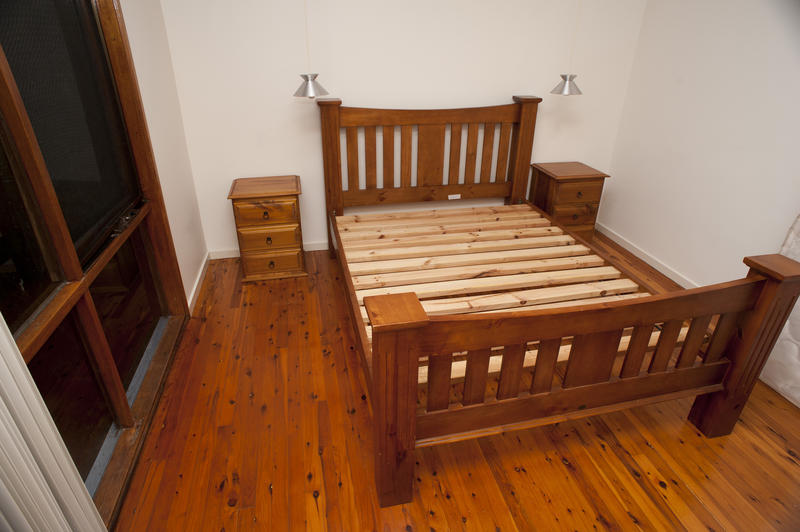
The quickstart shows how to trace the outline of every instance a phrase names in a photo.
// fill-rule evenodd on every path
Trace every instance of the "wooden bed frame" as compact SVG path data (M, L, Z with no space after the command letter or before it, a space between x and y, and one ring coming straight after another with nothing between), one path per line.
M376 441L375 472L380 505L385 506L411 501L413 492L414 448L571 419L689 395L697 396L688 418L708 437L730 434L800 292L800 264L779 254L744 258L751 270L745 279L655 296L558 308L479 314L429 316L414 292L362 298L373 330L370 343L344 252L338 253L351 303L350 307L370 388ZM347 206L464 198L504 197L507 204L524 204L539 97L514 97L514 104L492 107L444 110L390 110L341 107L341 100L320 100L330 252L343 248L337 220ZM452 394L454 361L466 362L459 395ZM425 401L418 401L420 364L426 364ZM489 358L502 351L500 370L490 370ZM363 135L364 177L359 175L359 139ZM527 354L534 350L535 366L522 370ZM346 184L342 181L342 138L345 142ZM395 171L394 146L399 135L399 172ZM647 350L654 331L660 331L652 353ZM629 336L624 352L618 352L623 331ZM382 161L378 161L377 132L381 131ZM477 156L479 128L483 131L481 157ZM381 187L378 163L387 177ZM558 359L567 344L568 360ZM417 162L412 168L414 148Z

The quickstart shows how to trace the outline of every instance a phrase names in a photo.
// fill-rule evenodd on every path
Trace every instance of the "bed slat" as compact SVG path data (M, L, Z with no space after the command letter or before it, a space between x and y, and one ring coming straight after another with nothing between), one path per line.
M382 128L383 162L383 188L390 189L395 188L394 175L394 150L395 126L385 126Z
M553 378L561 344L561 338L545 339L540 341L538 349L530 391L532 394L548 392L552 389L553 382Z
M517 396L519 394L524 358L526 347L524 344L514 344L516 345L505 346L503 354L497 391L497 399L505 399Z
M524 219L542 219L541 213L532 211L512 211L501 214L468 214L444 217L426 218L410 218L406 220L388 220L369 222L337 222L340 232L343 236L358 233L365 234L369 232L391 230L401 228L420 227L427 227L433 224L470 223L479 223L505 221Z
M513 238L505 240L495 240L483 241L478 238L473 242L438 245L434 248L427 246L423 246L403 248L390 248L382 249L345 251L346 257L349 263L365 262L375 260L383 260L407 258L450 255L469 253L477 251L495 251L573 245L576 241L569 235L558 235L529 238Z
M618 352L618 348L623 331L622 329L614 330L575 336L572 343L572 347L567 364L563 385L565 388L593 384L608 381L613 367L614 360Z
M651 338L653 325L643 325L634 327L624 361L620 374L620 378L625 378L636 377L641 373L643 360Z
M411 187L411 162L412 150L411 146L412 140L412 126L406 125L401 127L401 188Z
M443 171L445 131L445 124L438 124L436 125L419 125L418 130L417 183L428 186L435 185L443 185Z
M359 173L358 150L358 127L350 127L346 129L346 142L347 164L348 192L359 190Z
M507 172L507 168L509 156L511 129L512 131L512 124L508 123L502 123L500 131L500 139L498 149L495 175L496 175L496 182L504 182L508 180Z
M705 316L699 316L692 319L688 334L681 351L677 362L676 367L681 368L693 366L702 343L706 335L712 316L711 314Z
M450 129L451 133L450 138L449 168L448 173L448 184L455 184L459 182L461 144L463 124L459 123L452 123Z
M384 248L413 247L420 246L437 246L441 244L465 242L471 242L539 237L563 234L563 230L557 227L547 226L547 220L539 221L527 221L506 224L492 222L482 225L465 225L455 226L449 229L444 226L435 226L431 229L413 229L406 232L393 232L386 234L383 238L367 239L360 239L351 236L349 240L343 242L345 252L368 249L377 250Z
M377 189L376 150L376 126L368 126L364 128L365 138L365 171L366 189Z
M486 123L484 126L484 133L482 151L481 169L479 179L479 183L489 183L491 176L491 167L494 145L495 127L496 123Z
M657 347L649 368L649 372L653 373L666 371L668 364L673 352L682 324L682 320L671 320L663 324Z
M462 403L465 405L474 404L483 402L485 398L487 380L491 350L487 348L468 352L466 362L464 387Z
M479 124L472 123L468 125L468 129L466 159L464 176L464 184L473 184L475 180L476 163L478 134L479 128Z

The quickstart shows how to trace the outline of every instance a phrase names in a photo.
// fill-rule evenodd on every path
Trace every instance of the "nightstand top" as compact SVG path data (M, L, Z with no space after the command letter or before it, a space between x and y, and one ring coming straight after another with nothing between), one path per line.
M299 176L295 175L287 175L283 176L273 176L263 177L241 178L234 180L229 194L228 199L244 199L276 196L295 195L301 193L301 188Z
M574 180L592 178L608 178L608 174L601 172L582 163L578 162L554 162L550 163L535 163L531 165L533 167L544 173L550 177L557 180Z

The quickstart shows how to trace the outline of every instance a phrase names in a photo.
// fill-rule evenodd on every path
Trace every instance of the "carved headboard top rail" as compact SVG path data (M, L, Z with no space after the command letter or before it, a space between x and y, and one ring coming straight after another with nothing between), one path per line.
M521 203L525 197L538 104L542 98L530 96L513 96L513 104L488 107L454 109L400 110L342 107L339 99L318 99L320 109L327 210L328 217L341 214L346 206L438 200L494 197L505 198L507 203Z

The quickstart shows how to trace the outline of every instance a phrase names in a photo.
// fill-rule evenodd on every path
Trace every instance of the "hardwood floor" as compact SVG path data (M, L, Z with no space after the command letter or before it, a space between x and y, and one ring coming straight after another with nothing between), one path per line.
M370 408L338 267L325 252L308 253L309 277L241 285L238 260L211 261L194 317L189 321L115 530L473 530L630 529L797 530L800 526L800 411L760 382L732 436L707 440L686 420L691 400L678 400L616 413L415 451L417 462L414 500L410 504L380 510L374 491Z

